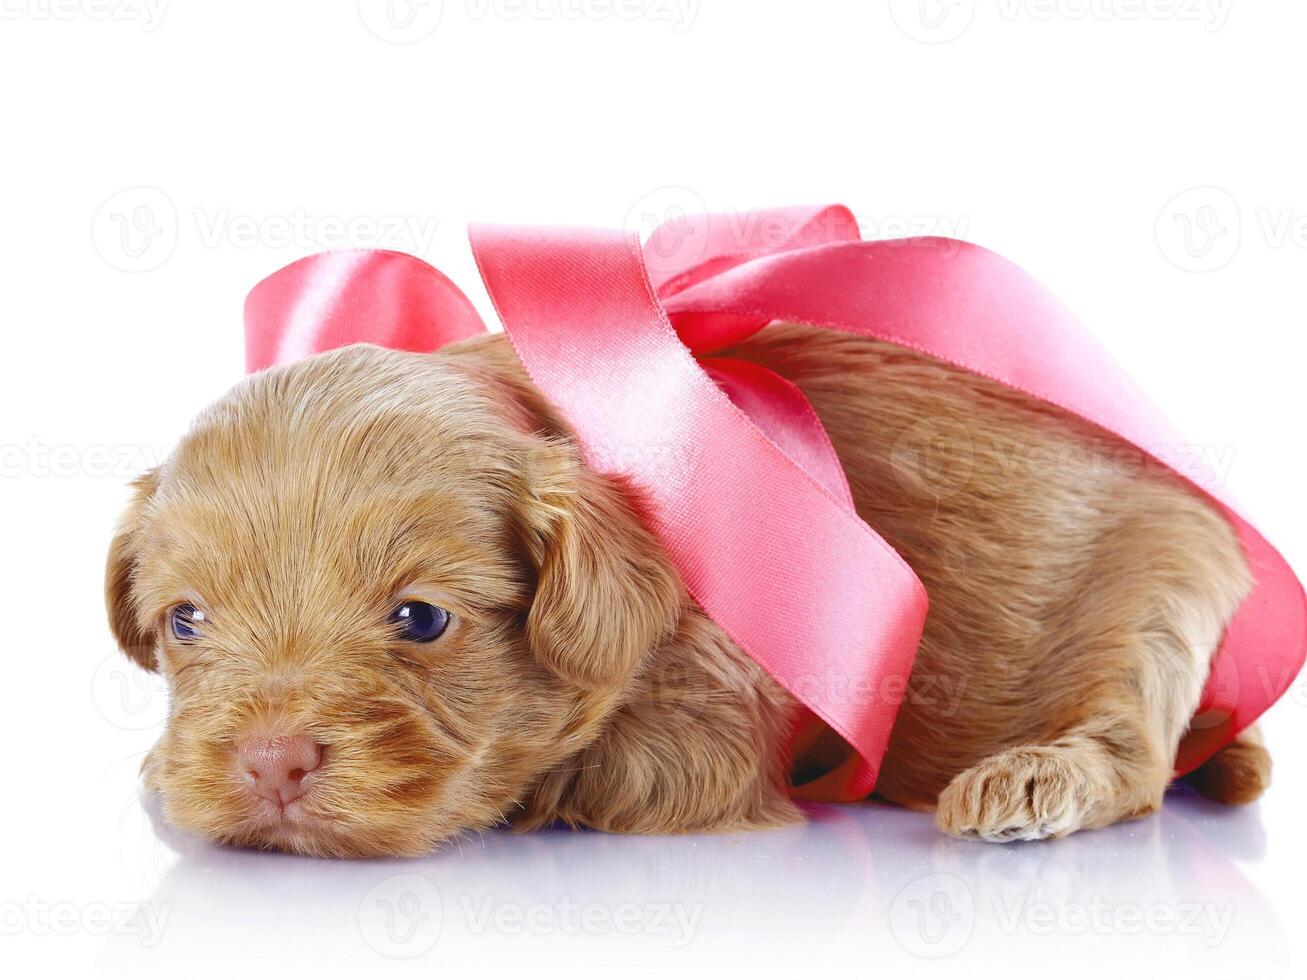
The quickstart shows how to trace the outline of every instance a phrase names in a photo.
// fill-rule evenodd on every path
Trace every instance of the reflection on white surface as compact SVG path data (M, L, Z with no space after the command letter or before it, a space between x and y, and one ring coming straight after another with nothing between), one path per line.
M1260 859L1265 841L1257 808L1221 809L1184 793L1173 793L1160 816L1054 842L998 846L954 841L938 835L928 816L880 806L812 807L805 826L761 834L648 838L554 831L521 836L501 831L461 842L425 859L395 861L328 861L216 848L175 833L135 805L126 809L120 831L124 872L142 885L139 931L109 936L96 962L104 975L182 976L312 972L316 976L361 976L381 972L565 975L642 975L743 973L757 975L1032 975L1119 972L1214 977L1287 975L1291 969L1285 934L1270 905L1236 864Z

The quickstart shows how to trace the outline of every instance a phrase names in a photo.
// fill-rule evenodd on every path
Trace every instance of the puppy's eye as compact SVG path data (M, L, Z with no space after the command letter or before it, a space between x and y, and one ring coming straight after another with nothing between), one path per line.
M422 601L408 601L399 606L391 615L390 622L396 625L402 638L411 642L422 643L434 641L446 631L452 615L443 608Z
M201 627L206 621L206 617L203 611L188 603L183 603L173 607L170 611L169 616L170 629L175 638L184 642L193 640L201 636Z

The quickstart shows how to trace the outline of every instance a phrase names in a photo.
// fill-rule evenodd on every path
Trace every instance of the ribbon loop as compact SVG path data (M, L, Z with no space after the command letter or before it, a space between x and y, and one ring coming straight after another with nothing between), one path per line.
M474 307L458 287L432 267L413 256L392 251L361 249L319 253L296 261L256 284L245 303L246 370L253 371L354 343L371 343L400 350L431 351L449 343L485 333L485 327Z
M657 228L644 247L646 266L659 298L665 300L738 266L764 256L838 242L856 241L860 238L855 218L847 207L833 206L779 208L736 214L677 215ZM766 317L715 313L675 312L669 307L670 319L684 343L697 355L722 349L749 337L768 322Z

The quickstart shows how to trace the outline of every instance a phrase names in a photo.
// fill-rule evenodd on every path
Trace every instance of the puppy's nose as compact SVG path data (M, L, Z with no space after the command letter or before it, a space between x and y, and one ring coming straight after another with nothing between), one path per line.
M240 742L237 748L237 763L250 788L257 795L282 807L301 796L307 789L305 778L320 766L323 748L310 737L300 736L250 737Z

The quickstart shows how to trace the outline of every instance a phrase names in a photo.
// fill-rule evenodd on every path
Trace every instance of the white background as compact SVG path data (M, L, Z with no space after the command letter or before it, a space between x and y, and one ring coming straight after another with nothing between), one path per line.
M837 200L854 207L868 236L932 233L971 238L1027 266L1089 323L1220 468L1253 517L1299 568L1307 567L1302 375L1307 218L1303 5L1242 0L1048 0L858 2L681 0L447 0L414 8L363 1L0 0L0 452L3 805L0 809L0 970L12 977L53 970L135 976L365 976L404 970L428 976L799 975L1298 975L1307 961L1302 810L1307 803L1307 690L1301 682L1267 719L1277 782L1260 805L1232 812L1177 795L1159 817L1056 843L992 847L939 838L927 817L876 807L816 810L805 828L744 837L656 839L495 833L416 862L328 862L216 850L154 826L136 791L136 769L165 711L162 693L114 653L100 602L103 554L129 478L161 457L194 413L240 377L242 294L260 277L307 252L340 244L379 245L422 253L482 301L463 236L466 219L640 226L676 207L728 209Z

